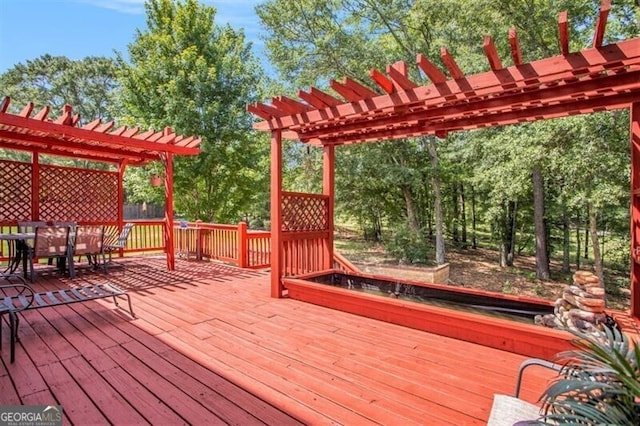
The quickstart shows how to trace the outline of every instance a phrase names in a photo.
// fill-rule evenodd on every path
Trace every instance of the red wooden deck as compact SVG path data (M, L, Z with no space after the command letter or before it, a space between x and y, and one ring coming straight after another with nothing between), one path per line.
M176 271L166 271L165 258L127 258L126 272L113 268L108 275L81 270L76 280L43 275L37 281L36 290L108 280L130 291L137 319L132 319L127 313L105 300L25 312L20 327L21 341L16 350L16 363L9 364L8 324L4 323L0 370L0 404L61 404L67 424L182 424L395 424L486 424L494 393L512 393L517 369L523 356L292 300L269 298L269 273L243 270L215 263L178 260ZM523 397L534 402L550 374L534 369L527 373Z

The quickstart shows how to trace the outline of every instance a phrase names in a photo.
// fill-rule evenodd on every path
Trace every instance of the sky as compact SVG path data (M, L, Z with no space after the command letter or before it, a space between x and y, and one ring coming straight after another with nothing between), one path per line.
M89 56L115 57L114 50L123 53L126 57L127 45L133 42L136 28L143 30L147 27L143 0L0 0L0 73L4 73L18 63L25 63L42 55L65 56L74 61ZM229 24L236 29L243 28L247 39L253 43L253 48L258 58L264 59L263 43L259 38L259 20L253 7L261 1L255 0L199 0L203 4L213 5L217 10L215 19L217 24Z

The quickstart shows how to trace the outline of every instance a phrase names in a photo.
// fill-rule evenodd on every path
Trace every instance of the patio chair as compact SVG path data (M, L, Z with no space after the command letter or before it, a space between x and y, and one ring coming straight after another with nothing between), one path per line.
M106 273L105 266L105 255L103 249L104 226L96 225L87 225L83 226L78 226L75 231L74 241L70 246L74 247L69 258L69 268L70 278L75 278L75 267L74 258L77 256L81 257L86 256L90 263L96 268L102 263L102 268ZM102 262L98 260L102 255Z
M47 222L43 221L18 221L18 233L35 233L35 228L43 226L47 226ZM28 239L24 241L26 243L28 252L28 257L31 258L33 253L34 241L33 239Z
M536 424L534 421L540 417L540 407L523 400L519 398L523 375L525 370L532 366L539 366L559 372L562 368L562 366L545 360L534 358L523 361L519 368L514 394L513 396L498 394L494 395L494 400L487 426L508 426L532 424Z
M18 313L29 308L34 303L34 292L32 289L21 276L13 274L0 274L0 350L2 346L2 316L7 313L9 317L10 339L10 359L13 363L15 359L15 344L18 339L17 333L19 321ZM15 298L19 299L21 303L17 307L10 301Z
M69 252L69 236L70 228L67 226L39 226L35 228L35 236L32 255L28 257L31 283L35 280L34 268L34 263L39 258L55 258L59 260L58 267L63 270L65 266L67 257Z
M103 247L103 251L106 255L107 252L109 256L108 262L105 262L105 273L107 270L107 265L112 263L112 254L114 251L124 249L132 229L135 224L133 223L126 223L123 228L119 235L114 234L110 235L105 235Z

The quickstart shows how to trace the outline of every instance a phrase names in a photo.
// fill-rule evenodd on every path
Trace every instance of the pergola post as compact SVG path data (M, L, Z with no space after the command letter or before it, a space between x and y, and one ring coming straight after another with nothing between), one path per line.
M167 153L164 159L165 173L165 232L164 238L167 263L167 268L172 271L175 270L175 251L173 233L174 222L173 195L173 157L171 153Z
M119 163L117 172L118 174L118 192L117 196L118 208L117 217L118 229L122 230L124 223L124 176L127 164L127 160L124 160Z
M325 243L322 269L327 270L333 268L334 246L333 248L334 222L335 183L335 147L332 145L326 145L323 150L323 194L328 196L327 217L327 222L328 234Z
M630 273L631 289L631 298L630 311L631 315L636 321L640 320L640 102L631 103L630 114L630 138L631 160L631 227L630 231L631 239L631 269Z
M32 151L32 171L31 190L32 194L31 201L31 220L39 220L40 212L39 214L40 203L39 186L40 178L39 155L38 151Z
M271 212L271 297L278 298L282 298L284 289L281 279L282 275L282 255L281 251L282 231L282 219L281 215L282 211L282 134L281 130L276 130L271 133L271 159L270 188L271 192L270 196Z

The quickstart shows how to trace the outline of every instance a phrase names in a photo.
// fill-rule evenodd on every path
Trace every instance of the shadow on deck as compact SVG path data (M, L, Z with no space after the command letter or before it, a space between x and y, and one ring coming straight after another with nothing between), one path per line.
M512 394L518 365L526 358L515 354L349 314L293 300L269 298L269 272L248 271L216 263L177 260L175 272L167 271L164 257L138 257L125 259L126 269L112 268L108 275L81 270L75 280L42 273L34 286L36 291L109 281L130 292L136 319L105 300L25 312L22 318L15 364L9 364L8 333L3 333L0 369L0 405L63 405L66 424L176 424L180 423L203 424L486 424L494 393ZM532 370L527 376L522 398L535 402L550 375L545 371Z

